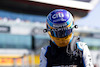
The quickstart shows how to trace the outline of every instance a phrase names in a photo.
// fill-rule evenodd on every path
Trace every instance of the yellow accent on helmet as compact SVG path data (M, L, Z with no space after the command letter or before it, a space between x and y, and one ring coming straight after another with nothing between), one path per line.
M50 28L51 29L56 29L52 27L48 24L48 23L46 23Z
M71 39L72 35L72 32L71 34L67 36L62 38L58 38L51 35L50 30L48 33L51 38L51 40L55 42L55 44L59 47L64 47L68 45Z
M71 23L67 26L66 27L66 28L71 27L71 26L73 22L72 20Z

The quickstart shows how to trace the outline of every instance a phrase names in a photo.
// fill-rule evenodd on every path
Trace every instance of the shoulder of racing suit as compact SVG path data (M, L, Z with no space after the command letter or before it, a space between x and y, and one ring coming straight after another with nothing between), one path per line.
M41 50L40 59L40 63L39 67L46 67L47 63L47 57L46 59L45 55L47 51L47 47L49 46L44 46L46 47L42 47Z
M92 59L89 48L88 47L86 43L82 42L78 42L76 43L79 50L83 51L83 57L82 55L83 59L84 65L86 67L93 67Z

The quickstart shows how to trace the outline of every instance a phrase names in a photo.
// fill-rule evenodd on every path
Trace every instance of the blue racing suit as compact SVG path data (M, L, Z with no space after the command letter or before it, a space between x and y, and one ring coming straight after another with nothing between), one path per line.
M87 45L85 44L87 43L81 42L76 42L77 51L76 49L73 53L74 54L67 53L67 52L66 48L69 46L65 47L58 47L54 44L52 43L51 45L44 47L41 48L40 63L40 67L94 67L92 61L90 52ZM69 47L68 49L70 49Z

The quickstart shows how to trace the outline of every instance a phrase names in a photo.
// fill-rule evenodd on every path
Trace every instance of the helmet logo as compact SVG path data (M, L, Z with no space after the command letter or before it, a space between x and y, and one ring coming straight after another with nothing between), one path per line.
M53 24L53 27L58 28L59 27L63 27L67 26L67 23L62 23L64 24Z
M64 16L65 15L61 12L58 12L51 17L54 19L59 18L63 18Z

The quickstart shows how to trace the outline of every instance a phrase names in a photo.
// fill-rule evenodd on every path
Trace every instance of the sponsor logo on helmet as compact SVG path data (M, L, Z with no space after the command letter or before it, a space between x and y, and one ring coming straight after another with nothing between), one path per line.
M66 22L62 24L53 24L53 26L54 28L65 27L67 26L67 23Z
M52 16L53 19L60 18L64 17L64 14L62 12L58 12Z
M57 12L56 14L52 15L53 21L53 22L66 21L66 19L64 19L64 14L61 12Z
M53 20L53 22L64 21L66 21L66 19L61 18L59 19Z

